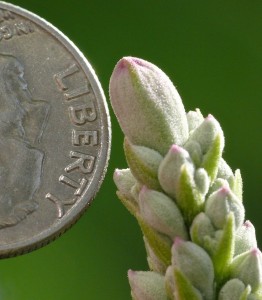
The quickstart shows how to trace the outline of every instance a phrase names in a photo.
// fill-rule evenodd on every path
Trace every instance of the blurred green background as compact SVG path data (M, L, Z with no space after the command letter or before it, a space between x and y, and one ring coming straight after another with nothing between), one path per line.
M120 0L13 0L12 3L28 9L49 21L67 35L84 53L96 71L108 100L108 83L113 67L122 56L130 55L140 57L155 63L164 70L175 83L183 99L187 111L199 107L206 116L210 112L221 122L226 138L226 146L224 156L233 169L241 168L244 184L244 197L247 219L251 220L256 227L258 240L262 248L262 200L260 194L262 176L261 175L262 83L262 2L258 0L203 1L169 0L134 0L130 1ZM126 167L122 149L123 136L110 107L112 122L113 139L111 159L105 181L92 206L74 227L56 241L41 249L20 257L0 261L0 298L5 300L102 299L112 299L116 300L131 299L126 274L129 268L136 270L148 270L140 232L135 221L115 197L115 187L112 179L113 169Z

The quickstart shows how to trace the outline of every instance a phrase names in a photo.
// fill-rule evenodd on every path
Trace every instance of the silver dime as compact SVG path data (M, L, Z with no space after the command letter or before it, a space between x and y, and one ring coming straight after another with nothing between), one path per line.
M18 7L0 1L0 257L8 257L29 252L46 244L57 237L73 224L90 204L102 182L108 161L110 142L110 121L104 95L98 80L90 65L78 49L60 32L46 21L31 13Z

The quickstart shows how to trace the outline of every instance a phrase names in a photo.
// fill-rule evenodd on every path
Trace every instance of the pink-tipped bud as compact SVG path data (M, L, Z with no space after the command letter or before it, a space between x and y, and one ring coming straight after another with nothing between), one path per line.
M232 212L234 215L235 222L235 226L236 230L243 224L244 218L245 213L243 205L239 200L230 190L228 186L223 186L223 187L211 194L206 201L205 212L212 222L217 229L223 229L227 219L228 215Z
M144 186L141 191L139 195L139 205L141 217L145 220L145 222L155 229L157 231L165 235L169 236L172 241L176 236L180 236L185 239L188 239L187 229L184 223L183 217L180 211L172 199L160 192L155 191L151 190Z
M231 271L230 273L232 278L237 278L241 280L245 285L250 285L252 289L253 294L254 293L262 288L262 257L261 253L259 249L255 247L249 251L245 252L244 253L237 256L235 258L232 263L231 267Z
M172 254L172 265L183 274L196 289L207 299L213 299L213 289L214 273L213 264L208 254L199 246L192 242L188 241L184 241L180 238L176 238L171 250Z
M239 229L236 233L235 242L235 252L234 254L235 256L250 250L257 247L257 242L256 238L255 229L251 222L250 221L246 221Z
M138 58L128 57L123 57L117 64L110 79L110 96L112 105L121 127L124 133L132 144L143 146L153 149L164 155L168 150L171 144L175 143L181 145L188 139L188 126L185 111L180 97L175 87L165 73L153 64Z
M194 166L188 152L183 148L176 145L172 145L168 152L162 161L159 167L158 174L159 181L164 191L172 197L176 198L177 194L177 187L181 173L181 167L185 164L191 174L193 177Z

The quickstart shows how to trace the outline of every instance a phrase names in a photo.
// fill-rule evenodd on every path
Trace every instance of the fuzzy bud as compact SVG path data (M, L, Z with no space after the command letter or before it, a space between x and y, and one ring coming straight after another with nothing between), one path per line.
M128 273L128 277L131 288L131 293L134 300L168 300L165 289L165 283L164 276L161 275L155 272L151 272L135 271L129 270Z
M226 283L222 288L220 291L219 295L218 300L240 300L242 295L245 290L245 284L240 280L235 278L228 281Z
M193 164L189 155L187 151L181 147L177 146L178 145L173 145L169 150L167 154L162 161L159 167L159 171L158 175L159 181L161 185L165 192L174 198L176 198L179 181L181 173L181 166L186 165L189 171L193 177L194 168Z
M234 254L235 256L247 251L253 248L256 248L257 246L256 236L254 227L250 221L246 221L238 230L236 233L235 242L235 252Z
M110 96L112 105L121 127L125 135L132 144L144 146L155 150L164 155L172 144L182 145L188 139L188 127L186 115L181 99L175 87L165 73L153 64L141 59L132 57L124 57L117 63L110 80Z
M184 239L188 239L188 236L184 221L180 211L172 199L160 192L155 191L148 189L144 186L141 191L139 195L139 205L141 217L151 226L157 231L170 237L172 241L176 236L180 236Z
M258 248L254 248L250 250L235 257L230 268L230 272L231 278L237 278L241 280L246 285L250 285L252 289L252 292L260 291L261 293L262 283L262 255Z
M143 146L138 146L131 144L126 137L124 145L126 157L129 166L136 179L143 185L147 185L150 188L159 190L161 189L160 185L158 181L158 169L163 157L156 151Z
M208 300L213 298L213 289L214 271L212 262L209 256L202 248L195 244L191 242L186 242L178 238L177 238L172 248L172 263L189 281L197 290L199 290L203 297Z
M237 229L243 224L244 218L244 208L241 202L237 198L230 190L227 186L221 188L217 191L210 195L206 203L205 212L211 220L214 226L218 229L223 229L224 226L229 213L233 212L235 219L235 228Z
M200 110L198 109L194 110L196 111L189 111L187 114L187 118L190 135L197 127L201 126L200 125L204 120L204 118Z

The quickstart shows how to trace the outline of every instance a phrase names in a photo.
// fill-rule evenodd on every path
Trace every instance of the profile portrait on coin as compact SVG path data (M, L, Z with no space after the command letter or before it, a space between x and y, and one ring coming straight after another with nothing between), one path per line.
M45 128L49 112L49 103L43 100L34 100L28 88L26 80L24 78L24 69L22 63L14 56L7 54L0 54L0 229L6 227L15 225L24 219L31 213L37 209L38 205L34 198L35 194L40 187L44 154L38 147Z

